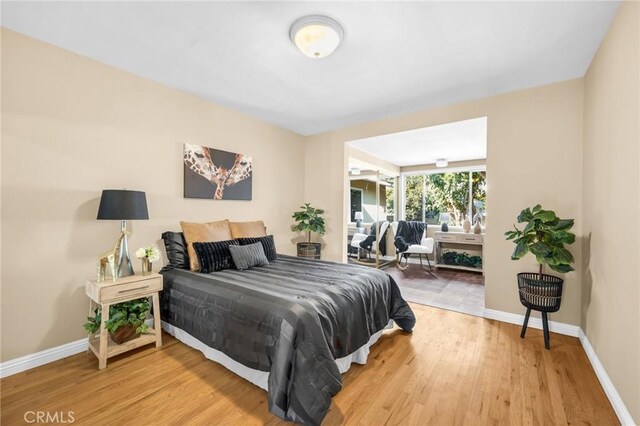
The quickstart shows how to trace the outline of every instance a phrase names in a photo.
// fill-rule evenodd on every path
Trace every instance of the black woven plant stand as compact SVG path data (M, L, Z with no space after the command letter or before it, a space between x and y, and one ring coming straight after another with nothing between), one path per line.
M527 309L520 337L524 339L531 311L534 310L541 312L543 328L545 348L549 351L549 330L547 313L551 312L555 312L560 309L563 285L563 279L549 275L533 273L518 273L518 285L520 301Z

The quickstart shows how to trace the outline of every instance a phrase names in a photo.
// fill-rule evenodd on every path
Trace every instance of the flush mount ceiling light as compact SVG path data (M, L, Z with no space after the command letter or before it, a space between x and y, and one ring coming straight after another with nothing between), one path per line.
M448 163L449 162L445 159L437 159L435 163L436 167L441 168L447 167Z
M304 55L313 58L322 58L331 54L338 46L342 40L344 33L342 28L339 23L329 17L317 15L312 15L301 18L295 21L291 27L290 32L290 39Z

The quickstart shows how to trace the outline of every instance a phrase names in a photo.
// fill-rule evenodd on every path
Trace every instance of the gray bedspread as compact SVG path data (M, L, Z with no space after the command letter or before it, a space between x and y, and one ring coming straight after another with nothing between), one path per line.
M415 324L415 315L401 296L397 285L387 273L367 267L304 259L280 255L278 260L267 266L244 271L226 270L209 274L195 273L179 269L166 269L161 272L165 280L161 300L161 313L163 320L185 331L202 342L250 368L269 372L268 403L270 412L286 420L309 424L320 424L328 411L332 397L342 388L342 380L335 359L347 356L368 342L371 335L384 328L392 318L403 330L410 332Z

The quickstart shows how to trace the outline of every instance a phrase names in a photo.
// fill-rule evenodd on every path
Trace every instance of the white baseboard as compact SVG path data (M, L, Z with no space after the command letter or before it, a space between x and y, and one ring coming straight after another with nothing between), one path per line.
M524 319L524 315L489 309L484 309L484 318L491 319L522 326ZM579 337L580 327L575 325L551 321L549 321L549 331L574 337ZM530 317L528 327L539 329L542 329L542 322L541 318Z
M80 353L88 349L88 342L87 337L79 340L18 358L0 363L0 379L9 376L49 363ZM153 326L153 315L145 321L148 326Z
M52 348L35 353L23 356L15 359L0 363L0 378L6 377L49 363L59 360L66 357L80 353L87 350L87 337L79 340Z
M632 426L636 425L631 415L608 375L604 367L600 361L594 349L591 345L588 339L581 328L578 335L587 356L590 361L595 372L618 418L623 426Z

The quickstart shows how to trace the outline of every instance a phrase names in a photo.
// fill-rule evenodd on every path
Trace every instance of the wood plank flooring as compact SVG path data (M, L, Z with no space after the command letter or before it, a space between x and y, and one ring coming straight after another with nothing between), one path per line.
M577 339L552 333L550 351L544 351L541 330L529 329L525 340L520 340L518 326L419 305L412 305L418 320L414 334L407 334L396 328L385 333L371 351L368 364L364 366L355 365L343 376L344 388L335 398L323 425L481 425L485 424L544 425L584 424L615 425L618 421ZM217 364L204 358L202 354L165 335L163 348L149 346L112 359L105 370L97 370L97 359L91 354L80 354L1 380L1 424L6 425L23 424L26 411L72 412L77 425L233 425L282 424L280 420L268 413L266 392L240 378Z

